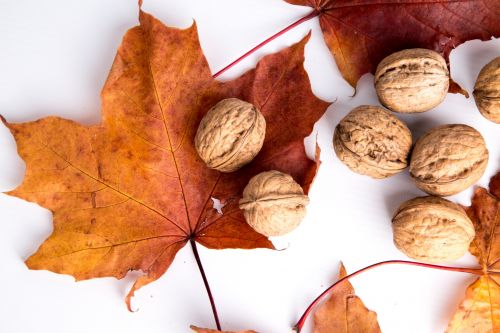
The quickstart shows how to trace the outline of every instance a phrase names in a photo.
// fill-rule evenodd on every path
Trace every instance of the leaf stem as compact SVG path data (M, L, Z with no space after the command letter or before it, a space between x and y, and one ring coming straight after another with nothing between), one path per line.
M190 241L193 252L195 258L201 275L208 295L212 310L217 329L221 331L221 327L220 322L218 316L217 310L213 296L206 276L203 266L201 262L196 243L195 239L191 236Z
M471 268L453 267L416 262L400 260L392 260L388 261L385 261L370 265L344 277L340 279L329 287L324 291L310 304L293 329L296 333L300 333L308 317L311 313L314 307L333 289L338 285L347 280L366 271L380 266L394 264L400 264L424 267L426 268L450 271L468 273L477 275L481 275L484 271L480 268L475 269Z
M213 73L213 78L216 78L240 62L259 49L275 39L303 23L319 15L321 12L315 9L313 11L273 35L257 45L229 64L214 74Z

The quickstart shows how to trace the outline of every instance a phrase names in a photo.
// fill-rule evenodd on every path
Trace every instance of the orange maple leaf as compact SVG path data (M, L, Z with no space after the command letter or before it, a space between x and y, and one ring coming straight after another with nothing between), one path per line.
M490 192L483 188L477 188L472 199L472 205L468 208L467 212L475 227L476 235L469 249L472 254L477 257L484 273L467 288L464 300L462 301L448 326L447 332L452 333L464 332L471 333L495 333L500 332L500 172L490 181Z
M411 48L425 48L434 50L443 55L448 62L450 52L459 45L469 40L476 39L486 40L500 36L500 26L498 19L500 15L500 2L495 0L364 0L284 0L295 5L310 6L317 12L325 41L335 59L341 73L351 86L355 87L358 80L365 73L374 73L377 65L383 58L399 50ZM465 93L460 87L452 82L449 91Z
M248 179L261 171L275 169L292 175L307 191L319 164L307 158L303 142L329 104L313 96L307 74L303 67L305 45L309 37L278 53L264 57L255 69L232 81L225 83L214 81L199 44L196 25L184 30L167 27L152 16L140 10L140 25L129 30L124 37L102 92L102 122L89 127L57 117L48 117L36 121L18 124L5 123L15 137L20 155L26 163L26 174L22 185L7 194L40 204L53 212L54 229L52 234L26 262L30 269L43 269L74 276L78 280L108 276L123 278L131 269L144 272L135 282L127 297L128 307L135 290L157 279L165 273L179 250L189 241L195 241L211 249L238 248L273 248L272 243L247 225L237 203ZM235 97L251 102L261 110L268 124L264 146L254 161L237 172L224 174L207 168L198 157L193 142L198 124L206 111L220 100L229 97ZM218 198L224 206L221 215L212 206L212 197Z
M314 317L314 333L349 333L354 332L373 333L377 333L381 332L377 319L376 313L366 308L361 299L356 295L353 287L349 281L345 280L338 285L336 290L332 293L328 300L323 303L316 311ZM347 275L344 265L341 263L339 275L339 280Z

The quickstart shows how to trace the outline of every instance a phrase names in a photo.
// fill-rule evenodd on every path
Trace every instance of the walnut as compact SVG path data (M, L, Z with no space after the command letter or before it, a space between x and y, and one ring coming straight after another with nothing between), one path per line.
M392 114L380 107L364 105L354 109L342 119L335 129L333 143L335 151L340 160L354 172L374 178L385 178L404 170L408 164L408 159L412 143L411 133L405 124Z
M383 59L377 67L374 80L377 94L382 104L393 111L407 113L414 113L427 111L441 103L444 99L448 90L449 84L449 72L444 58L436 52L430 50L417 48L413 49L409 49L394 53Z
M475 100L477 106L482 115L493 122L500 124L500 57L497 57L482 68L476 81L473 93Z
M278 171L273 170L271 171L263 172L251 178L244 190L242 199L239 202L239 206L243 211L247 223L256 231L266 236L279 236L288 233L298 226L306 214L306 206L309 201L308 196L304 194L302 187L289 175Z
M483 138L479 132L470 126L460 124L437 126L417 141L411 156L410 167L410 175L420 189L430 194L442 196L452 195L460 192L475 183L483 174L487 166L489 154Z
M404 203L399 207L392 221L394 243L398 249L405 253L409 257L418 260L432 262L451 261L459 258L466 253L475 235L474 226L463 209L459 205L438 197L429 196L415 198Z
M195 146L199 156L206 164L210 168L218 170L222 172L231 172L240 168L251 161L258 153L262 147L265 136L266 124L265 119L258 109L253 105L235 98L229 98L221 101L209 110L200 122L195 138Z

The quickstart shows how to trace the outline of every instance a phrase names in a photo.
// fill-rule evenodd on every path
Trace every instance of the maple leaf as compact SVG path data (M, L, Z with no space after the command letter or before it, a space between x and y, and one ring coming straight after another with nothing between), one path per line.
M495 0L332 0L284 0L291 4L313 7L319 15L320 25L327 45L334 57L341 73L351 86L355 87L358 80L362 75L369 72L374 73L379 62L385 57L399 50L411 48L425 48L437 51L449 62L449 55L452 49L469 40L475 39L486 40L500 36L500 2ZM467 93L451 80L450 92Z
M472 254L477 257L484 273L467 288L465 297L449 324L447 332L453 333L458 332L475 332L479 333L500 332L500 172L490 181L490 192L483 188L477 188L472 199L472 205L468 207L467 212L475 227L476 235L469 249Z
M331 332L340 333L358 332L369 333L377 333L381 332L377 319L376 313L366 308L361 299L356 295L353 287L349 281L345 280L338 285L336 290L331 294L330 298L321 305L315 313L314 318L314 333L327 333ZM339 279L344 278L347 274L344 266L341 262L339 274Z
M136 289L156 280L165 273L179 250L189 241L195 241L211 249L240 248L273 248L271 242L248 226L238 205L241 192L250 178L261 171L275 169L292 175L307 191L317 170L318 162L307 158L303 141L329 104L313 96L307 74L303 68L304 48L309 36L278 53L264 57L253 70L230 82L222 83L213 79L199 43L196 25L184 30L167 27L152 16L140 10L140 25L129 30L124 37L102 92L102 122L93 126L84 126L72 121L54 117L18 124L5 123L15 137L20 155L26 163L26 174L22 184L7 194L40 204L53 212L54 232L26 262L30 269L42 269L73 276L78 280L100 277L123 278L131 269L144 272L136 281L127 296L127 306ZM198 157L193 142L197 127L205 112L220 100L229 97L235 97L251 102L259 108L266 119L267 131L264 146L253 162L234 173L222 174L206 167ZM218 198L224 206L221 215L213 208L211 198Z
M222 331L209 329L197 327L198 326L191 325L190 327L194 332L199 333L257 333L256 331L250 330L240 331L236 332L230 331Z

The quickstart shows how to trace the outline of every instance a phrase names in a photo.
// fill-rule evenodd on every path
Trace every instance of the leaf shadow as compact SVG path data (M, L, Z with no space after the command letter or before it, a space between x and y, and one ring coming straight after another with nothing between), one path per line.
M413 186L408 189L400 190L396 191L393 193L384 197L385 206L389 216L392 218L396 211L399 206L404 202L413 198L418 197L423 195L423 193L419 191L416 187Z

